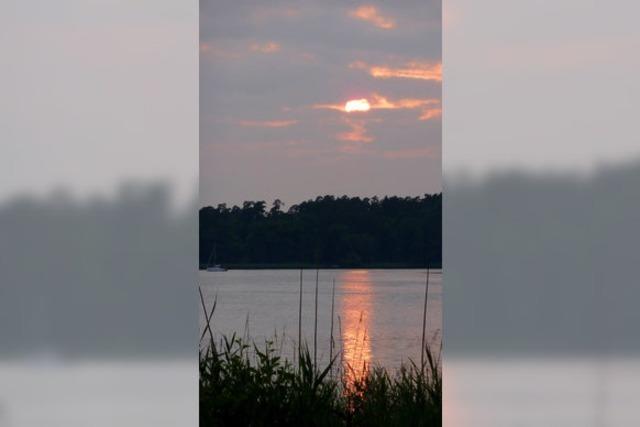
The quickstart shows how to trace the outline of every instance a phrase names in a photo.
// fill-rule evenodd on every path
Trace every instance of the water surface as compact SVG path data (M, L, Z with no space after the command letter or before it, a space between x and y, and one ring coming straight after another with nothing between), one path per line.
M327 360L330 352L332 289L335 279L335 295L333 336L337 349L343 348L344 360L355 366L363 362L380 364L389 367L396 367L403 361L420 359L420 347L422 332L422 321L427 274L426 270L320 270L318 276L318 339L317 355L320 360ZM213 319L213 329L218 334L230 334L234 332L249 336L259 342L278 336L278 344L285 356L292 357L298 338L298 313L300 272L295 270L233 270L226 272L200 272L200 284L207 304L210 308L217 294L217 306ZM429 277L427 339L439 350L442 324L442 278L440 270L431 270ZM303 275L302 312L302 340L307 343L313 353L316 270L304 270ZM200 320L202 326L205 319L201 313Z

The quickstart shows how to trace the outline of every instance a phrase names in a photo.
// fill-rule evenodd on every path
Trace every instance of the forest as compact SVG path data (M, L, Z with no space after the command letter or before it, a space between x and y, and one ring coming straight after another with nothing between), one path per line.
M322 196L286 208L280 200L275 200L269 207L265 201L246 201L240 206L229 207L225 204L203 207L199 211L200 229L200 268L216 263L231 268L248 268L345 267L396 268L440 267L442 262L442 195L440 193L418 197L397 197L371 198Z

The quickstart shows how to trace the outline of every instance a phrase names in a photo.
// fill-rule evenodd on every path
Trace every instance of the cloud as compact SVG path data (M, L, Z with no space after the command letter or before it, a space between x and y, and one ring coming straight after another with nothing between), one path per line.
M411 98L402 98L394 101L376 93L371 96L372 99L370 103L372 109L415 109L425 107L431 105L435 105L440 103L440 99L430 98L425 99Z
M257 42L249 43L245 41L239 43L237 42L216 43L212 42L200 42L200 54L221 59L242 60L247 59L254 54L271 54L279 52L282 48L280 44L273 41Z
M294 45L284 45L278 42L272 41L240 40L222 40L224 41L212 42L202 41L199 46L201 59L225 60L225 63L235 62L239 66L246 65L247 61L257 58L281 53L286 51L288 55L286 60L291 68L301 64L305 65L318 63L318 59L315 53L298 47ZM259 67L254 62L251 67Z
M441 111L440 100L435 98L428 98L424 99L416 98L403 98L391 100L386 97L376 93L373 93L368 101L371 110L397 110L406 109L408 110L417 109L422 111L418 119L424 121L436 118L441 116ZM346 104L317 104L312 107L318 109L329 109L347 113ZM358 112L360 115L362 112Z
M343 112L346 112L345 105L346 104L316 104L312 106L315 109L331 109Z
M270 42L260 43L256 42L251 44L250 49L252 52L265 53L265 54L274 53L280 51L281 47L278 43L272 41L268 41Z
M219 44L211 42L200 42L200 52L201 56L209 56L218 58L231 59L239 59L243 57L243 53L235 49L231 49L228 47L224 47Z
M373 66L361 61L355 61L349 65L349 68L367 70L372 77L385 79L394 78L415 79L440 82L442 79L442 64L417 61L411 61L406 63L401 67L396 68L387 66Z
M361 142L368 143L373 142L374 139L371 136L367 135L367 131L365 127L365 121L358 121L346 118L345 123L350 127L349 131L338 134L337 137L339 140L349 142Z
M440 118L442 114L442 109L439 107L435 108L432 108L423 110L423 112L419 118L419 120L425 121L433 119Z
M371 109L389 109L393 110L398 109L421 109L422 112L418 120L425 121L437 118L441 116L441 103L439 99L433 98L422 99L410 98L403 98L393 101L391 101L384 97L378 94L372 94Z
M396 24L394 20L390 18L382 16L376 7L371 5L363 5L349 12L349 16L356 19L368 22L374 25L379 28L387 30L395 28Z
M280 128L292 126L298 122L297 120L280 120L264 121L260 121L242 120L237 122L239 125L245 127L257 127L276 128Z

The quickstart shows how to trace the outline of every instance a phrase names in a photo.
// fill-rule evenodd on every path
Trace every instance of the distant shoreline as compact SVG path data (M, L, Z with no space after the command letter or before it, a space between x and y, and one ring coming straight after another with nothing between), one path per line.
M426 269L426 265L404 264L380 264L358 265L319 265L281 264L224 264L221 265L229 270L296 270L303 269L307 270L324 269L340 270L357 269L385 269L389 270L412 269ZM430 266L431 269L442 269L442 266L438 264ZM200 266L200 271L206 270L206 266Z

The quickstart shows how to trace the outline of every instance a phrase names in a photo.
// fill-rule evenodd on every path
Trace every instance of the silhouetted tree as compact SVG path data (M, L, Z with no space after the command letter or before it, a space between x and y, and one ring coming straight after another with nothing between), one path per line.
M213 207L205 207L200 210L200 264L205 266L215 244L219 262L230 265L239 264L297 265L301 264L350 267L359 266L386 266L421 267L428 263L434 266L441 265L441 249L442 197L440 193L421 197L397 197L371 198L323 196L291 206L287 211L283 210L284 204L277 198L268 211L264 201L245 201L242 206L229 208L224 204Z

